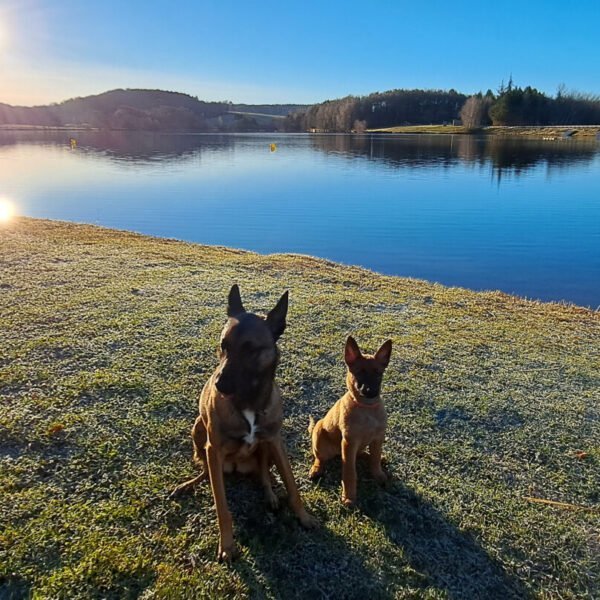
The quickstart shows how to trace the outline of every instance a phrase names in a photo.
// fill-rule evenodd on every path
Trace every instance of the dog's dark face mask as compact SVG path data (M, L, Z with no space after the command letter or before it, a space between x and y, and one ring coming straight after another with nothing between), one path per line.
M349 337L346 343L345 352L345 361L348 367L349 373L348 382L355 396L373 399L380 395L382 381L384 372L389 363L392 346L391 340L386 341L380 348L374 356L366 356L362 354L354 338Z
M288 304L288 292L284 293L274 309L265 317L246 312L242 304L238 286L234 285L230 290L227 313L230 318L222 331L219 350L220 366L215 382L216 387L221 393L234 396L235 402L249 407L261 400L269 400L264 396L270 395L279 355L276 343L285 329Z

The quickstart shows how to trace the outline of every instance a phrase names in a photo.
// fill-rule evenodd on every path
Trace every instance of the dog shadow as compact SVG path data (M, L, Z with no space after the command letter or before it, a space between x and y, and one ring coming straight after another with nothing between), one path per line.
M326 496L306 506L323 524L318 530L305 531L287 506L282 485L278 490L282 506L275 514L264 506L262 490L252 478L233 476L226 478L228 503L234 520L234 530L242 555L231 567L246 585L252 598L272 597L291 598L393 598L403 591L424 595L440 593L449 599L490 599L527 598L531 595L521 582L508 574L470 534L460 531L431 503L396 478L384 490L369 478L366 460L358 460L359 481L358 508L348 510L340 505L341 462L334 458L327 466L324 476L315 484L299 481L303 496L310 485L317 485ZM370 555L369 544L357 545L336 532L336 519L356 518L372 520L391 543L373 548L374 557ZM181 513L172 527L180 527L187 516ZM339 504L339 511L331 513L331 500ZM215 514L206 514L206 519L213 523ZM183 513L195 511L192 502ZM373 567L373 557L379 566ZM215 530L215 553L217 541Z
M254 478L235 475L226 476L225 482L228 504L234 523L234 533L241 555L229 567L247 585L249 598L389 598L382 591L381 579L369 569L360 555L352 550L345 539L325 526L327 512L324 504L306 507L322 524L318 529L304 530L288 505L285 489L280 482L274 487L280 500L280 508L274 512L266 508L262 490ZM208 511L199 523L197 500L193 494L178 501L178 507L172 514L167 526L174 531L193 523L192 527L203 529L207 522L214 533L214 545L210 560L215 560L218 537L214 509ZM345 587L356 591L351 594L339 595L340 583L343 579ZM206 482L198 488L197 493L210 495L210 488ZM303 493L312 484L300 482Z
M356 511L382 526L389 541L401 550L404 559L412 569L422 575L424 581L418 587L444 591L446 597L453 599L489 599L530 598L532 593L520 581L506 572L500 563L490 556L474 537L451 524L445 516L427 500L395 477L383 488L370 478L365 458L360 456L357 465L359 490ZM331 461L324 476L319 480L319 485L341 497L341 462L338 458Z

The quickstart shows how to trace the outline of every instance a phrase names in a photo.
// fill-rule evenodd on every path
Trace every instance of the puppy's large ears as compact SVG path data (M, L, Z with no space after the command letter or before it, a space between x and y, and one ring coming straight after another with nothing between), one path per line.
M268 314L266 318L266 321L273 335L275 341L277 341L284 331L286 327L286 317L288 309L288 290L282 296L276 305Z
M351 335L347 339L345 347L344 357L346 364L350 367L360 358L363 356L358 345L355 339Z
M227 316L232 317L241 313L245 312L242 302L238 285L234 284L231 289L228 297Z
M389 363L392 349L392 340L388 339L379 349L376 353L374 358L383 368L387 367Z

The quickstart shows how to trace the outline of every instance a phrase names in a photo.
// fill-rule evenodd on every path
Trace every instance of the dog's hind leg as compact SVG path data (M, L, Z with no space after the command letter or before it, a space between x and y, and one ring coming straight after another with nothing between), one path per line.
M382 468L382 449L383 439L376 439L369 446L369 455L370 467L373 478L381 485L385 484L389 480L388 476Z
M206 452L205 448L207 439L206 429L200 417L197 418L192 428L191 434L193 445L193 461L200 466L202 470L200 474L193 478L177 486L170 495L172 498L191 490L200 483L208 479L208 472L206 458Z
M207 477L208 477L208 470L206 453L207 433L205 425L200 416L196 418L196 419L191 432L193 447L193 459L196 464L200 466Z
M174 498L186 492L190 491L197 485L208 479L208 473L203 472L195 477L179 485L171 492L170 497Z
M323 429L323 421L321 420L311 427L312 439L312 450L314 458L313 464L309 472L309 477L314 480L323 475L324 463L340 453L340 442L335 443L331 438L328 432Z

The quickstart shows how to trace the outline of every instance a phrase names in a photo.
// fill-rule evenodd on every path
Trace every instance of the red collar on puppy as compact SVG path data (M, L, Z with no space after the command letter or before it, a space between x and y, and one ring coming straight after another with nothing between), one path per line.
M361 402L358 400L352 395L351 396L353 402L361 407L368 408L374 408L378 407L381 403L381 399L378 399L377 402L370 404L372 403L365 403Z

